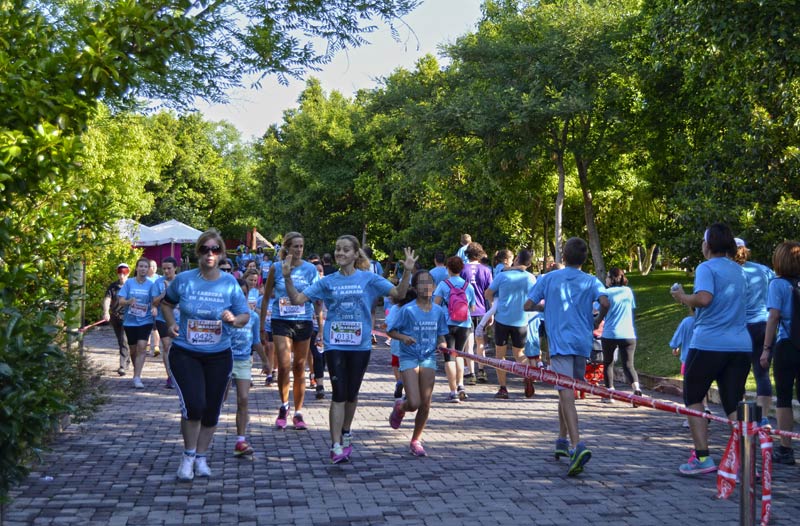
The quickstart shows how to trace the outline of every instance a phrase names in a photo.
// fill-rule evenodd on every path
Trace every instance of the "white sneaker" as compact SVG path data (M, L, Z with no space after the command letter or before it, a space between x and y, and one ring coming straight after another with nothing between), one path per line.
M199 477L211 477L211 470L207 464L207 460L205 456L195 456L194 468L195 472Z
M134 377L133 380L133 384L136 389L144 389L145 387L143 383L139 377Z
M181 464L177 472L177 478L184 481L189 481L193 480L194 476L194 461L195 457L189 456L185 454L182 454Z

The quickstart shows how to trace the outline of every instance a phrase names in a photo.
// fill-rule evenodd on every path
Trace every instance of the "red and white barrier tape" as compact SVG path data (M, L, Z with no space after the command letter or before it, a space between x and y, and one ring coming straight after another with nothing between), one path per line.
M78 332L82 332L81 333L85 332L94 327L102 324L106 322L107 321L102 319L92 324L91 324L78 329Z
M718 469L717 482L718 498L723 499L729 498L736 486L739 463L738 457L741 438L743 432L751 436L758 435L762 460L762 468L761 481L762 487L760 525L764 526L768 524L771 514L772 486L771 482L772 472L772 451L773 445L772 440L767 429L758 426L753 422L743 423L733 427L733 431ZM749 481L743 481L742 491L747 491Z

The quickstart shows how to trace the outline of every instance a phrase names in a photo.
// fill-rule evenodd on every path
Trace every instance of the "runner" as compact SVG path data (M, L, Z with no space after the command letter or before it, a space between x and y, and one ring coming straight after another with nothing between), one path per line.
M472 242L467 247L466 254L468 261L461 273L461 277L471 284L475 293L475 309L470 313L472 324L467 341L466 352L475 354L481 357L485 356L485 340L475 334L475 329L487 311L486 307L485 292L493 280L491 269L480 262L487 255L480 243ZM474 373L474 365L472 360L465 360L465 371L464 380L467 385L475 385L477 381L486 382L486 373L482 364L478 366L477 377Z
M420 439L428 419L435 379L437 346L441 349L445 348L445 335L449 334L445 311L439 306L432 303L431 298L435 285L432 277L428 271L423 270L415 273L411 282L412 290L416 294L406 295L411 302L402 307L392 319L387 328L389 336L400 342L398 353L399 366L406 392L406 400L396 400L389 420L392 428L398 429L406 412L417 412L410 444L410 452L417 457L428 456Z
M130 270L129 265L125 263L120 263L116 268L118 279L107 287L102 304L103 314L103 319L111 325L117 339L119 350L120 359L119 366L117 370L118 375L124 376L130 363L130 351L129 347L123 326L123 321L125 309L119 302L119 292L122 287L128 278Z
M544 311L550 342L550 368L558 374L584 381L586 361L592 350L592 329L600 324L610 306L602 284L594 277L583 272L581 268L588 255L588 247L585 241L579 238L571 238L565 243L563 256L566 268L542 275L528 295L524 308L528 311ZM574 476L580 474L591 457L591 452L580 439L578 416L575 404L575 393L573 389L557 386L559 401L559 435L555 444L555 458L570 457L567 475ZM600 311L597 317L592 314L594 301L600 302Z
M293 305L301 305L313 300L322 300L328 309L323 338L327 365L332 385L332 399L329 415L331 443L330 457L333 464L348 460L352 452L352 441L351 428L358 402L358 393L371 355L371 341L367 332L371 322L371 308L376 298L389 295L395 298L405 296L409 280L417 258L409 247L405 249L405 267L408 271L399 285L395 286L388 280L370 272L357 269L368 261L357 239L349 234L337 238L335 252L336 262L340 270L312 284L302 292L297 292L289 268L297 256L291 253L287 256L288 265L282 268L287 293Z
M175 278L177 271L177 260L172 257L166 257L162 262L162 270L164 274L157 279L155 283L155 291L159 295L153 299L153 304L157 309L157 315L155 320L156 330L159 335L163 349L161 354L163 364L167 374L166 382L164 387L168 389L173 389L172 379L169 374L168 357L168 353L171 346L172 340L168 327L165 322L160 304L165 294L168 287ZM176 319L178 313L180 312L176 310Z
M174 338L168 358L169 367L181 405L181 432L185 448L176 477L183 481L193 480L194 476L209 477L211 473L206 456L215 432L223 400L233 367L230 333L222 328L224 324L242 328L248 323L250 316L246 298L236 280L231 274L220 272L218 265L225 253L225 244L218 231L211 229L200 235L195 246L199 264L198 269L183 272L176 277L169 287L161 305L165 320ZM181 317L178 325L174 315L175 305L180 305Z
M150 264L148 258L139 258L135 267L135 277L126 281L119 293L119 305L127 307L123 324L128 341L131 346L131 358L134 366L133 379L133 386L137 389L144 389L145 387L141 379L141 374L145 363L147 352L147 342L154 326L154 308L151 303L154 296L153 283L147 279Z
M275 424L278 429L286 429L289 410L289 396L290 374L293 376L292 391L294 406L293 425L295 430L306 430L307 426L302 415L305 393L305 366L313 329L313 318L318 309L310 300L299 305L292 304L286 288L284 274L291 272L293 286L300 291L318 281L319 277L316 267L303 259L304 241L302 234L295 232L289 232L284 236L282 259L271 267L265 287L264 296L268 298L274 297L271 301L271 326L278 367L278 387L281 403ZM266 315L266 311L262 307L261 316L262 333Z
M615 352L619 352L619 357L625 375L633 390L633 395L642 396L638 379L638 375L634 366L634 355L636 347L636 335L634 324L633 311L636 307L633 291L628 287L628 281L623 270L613 266L609 272L606 281L606 291L610 306L606 316L601 338L603 352L604 376L605 386L610 389L614 389L614 374L613 365ZM602 400L611 400L611 398L606 398Z

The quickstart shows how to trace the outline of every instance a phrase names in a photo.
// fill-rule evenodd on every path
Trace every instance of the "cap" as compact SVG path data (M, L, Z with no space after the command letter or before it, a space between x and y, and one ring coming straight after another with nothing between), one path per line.
M743 239L736 237L738 238L734 238L734 240L736 244L737 247L746 247L746 243L745 242Z
M116 268L117 268L117 272L130 272L130 268L128 264L124 263L120 263Z

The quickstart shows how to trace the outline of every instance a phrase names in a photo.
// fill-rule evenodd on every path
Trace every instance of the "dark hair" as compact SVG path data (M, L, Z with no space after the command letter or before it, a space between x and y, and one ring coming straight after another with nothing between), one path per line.
M372 249L368 246L363 247L363 249L364 252L369 259L372 259L373 257L373 253Z
M437 264L441 263L442 264L446 261L446 257L443 251L439 250L436 250L434 254L434 260Z
M177 267L178 265L177 259L171 256L167 256L169 257L165 257L162 261L162 266L166 263L170 263Z
M563 258L566 264L570 266L582 265L586 260L588 256L588 245L583 239L576 237L572 237L567 240L564 246L563 253Z
M332 264L332 258L331 254L327 253L324 253L322 257L323 264L329 265Z
M734 237L730 228L725 223L714 223L705 231L704 238L710 252L716 254L724 253L731 258L735 256L737 249Z
M252 275L259 276L260 274L259 270L253 269L247 269L241 277L242 279L246 279L247 277Z
M513 253L507 249L501 249L495 254L494 259L494 264L496 265L503 261L513 257Z
M479 260L485 253L483 247L479 243L475 242L470 242L467 247L465 251L466 257L471 261Z
M486 266L490 266L491 264L491 262L487 255L483 254L485 255L480 259L480 263Z
M450 256L446 261L446 266L450 272L454 274L459 275L464 267L464 262L460 257L456 256Z
M239 285L239 286L243 288L249 292L249 286L244 278L236 278L236 280Z
M779 276L784 277L800 277L800 242L794 241L787 241L778 245L774 251L772 260L775 273Z
M220 246L223 256L226 252L226 247L223 239L219 231L214 228L211 228L201 234L195 243L195 255L200 256L199 250L201 246L205 244L205 242L209 240L213 240Z
M609 286L628 286L628 280L623 270L616 267L614 267L609 270L608 275L611 285Z
M517 264L520 265L526 266L526 267L530 265L533 258L533 252L527 249L523 249L518 253L517 258Z

